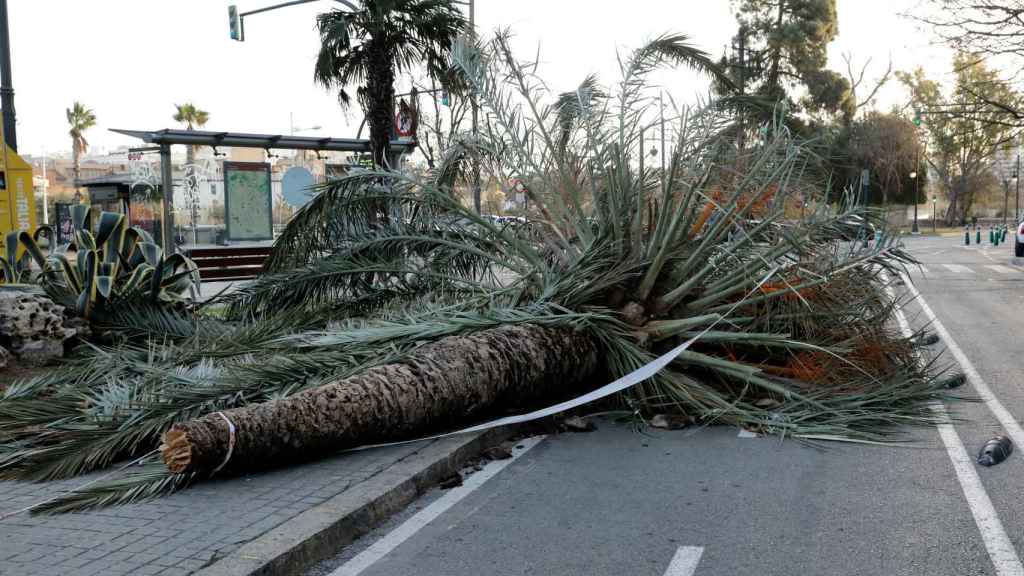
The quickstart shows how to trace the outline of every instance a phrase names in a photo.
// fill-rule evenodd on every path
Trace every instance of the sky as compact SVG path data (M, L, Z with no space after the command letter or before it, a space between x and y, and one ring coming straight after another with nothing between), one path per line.
M246 18L246 42L231 41L228 34L227 0L8 0L20 153L30 155L67 153L70 147L64 110L78 99L95 112L99 123L86 134L95 154L139 142L108 131L112 128L155 130L173 126L174 104L191 101L211 113L207 129L241 132L288 134L293 127L302 135L353 137L362 116L357 107L343 112L335 96L313 82L313 67L318 47L314 16L336 4L328 0L292 7ZM508 27L514 35L513 45L524 60L540 57L539 73L553 91L571 89L590 72L611 83L618 78L617 53L623 53L664 32L681 32L717 59L737 29L729 0L477 0L476 19L481 34ZM838 0L839 36L829 47L830 68L845 73L844 53L851 53L858 67L871 58L867 79L882 75L891 56L894 69L908 70L921 64L938 78L949 72L949 51L934 45L931 36L901 14L917 9L918 0ZM708 80L685 71L658 76L659 84L678 101L690 101L708 93ZM907 95L892 81L878 98L881 109L906 102ZM281 0L232 0L242 12L274 4Z

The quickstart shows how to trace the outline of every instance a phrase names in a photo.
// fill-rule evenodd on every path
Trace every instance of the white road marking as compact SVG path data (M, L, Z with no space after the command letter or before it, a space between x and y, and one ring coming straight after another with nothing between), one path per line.
M490 462L484 468L465 479L463 485L451 489L442 496L412 516L385 536L332 572L329 576L355 576L363 572L414 535L421 529L463 499L543 440L545 435L522 440L519 444L523 447L514 451L511 459Z
M1013 273L1016 271L1008 266L999 265L987 265L984 267L994 271L1001 274L1008 274Z
M703 547L679 547L664 575L665 576L692 576L696 570L703 552Z
M988 407L1017 446L1024 446L1024 430L1016 419L997 398L962 350L958 346L944 326L910 280L904 276L905 283L913 298L920 306L933 327L955 359L961 366L968 380L976 390Z
M953 466L959 482L996 572L1000 576L1024 576L1024 568L1010 539L975 469L973 460L968 454L954 426L948 422L937 426L942 441ZM986 399L990 398L1005 412L1004 407L994 398L969 361L951 338L909 279L904 274L904 281L913 296L923 309L935 328L977 389ZM896 318L904 335L910 338L913 332L902 310L897 309ZM944 405L936 402L930 408L944 417L948 415ZM887 287L888 294L893 295L891 287ZM991 404L990 409L999 416Z
M738 434L738 438L758 438L759 436L757 433L741 428Z
M973 274L974 272L967 266L956 264L943 264L943 266L951 272L961 274Z

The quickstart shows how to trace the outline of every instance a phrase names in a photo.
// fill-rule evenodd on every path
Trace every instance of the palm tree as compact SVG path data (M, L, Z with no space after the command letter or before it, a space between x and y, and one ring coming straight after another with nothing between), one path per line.
M183 104L175 104L176 111L173 117L174 121L186 124L186 129L190 131L197 127L203 127L209 120L209 112L200 109L190 101ZM193 244L198 244L198 199L194 196L197 192L194 186L186 186L192 225L193 239ZM186 150L186 159L185 178L195 184L197 175L195 163L195 146L189 145Z
M85 132L96 124L96 117L93 111L87 108L79 101L75 101L71 108L66 109L66 118L70 127L69 134L72 139L73 168L74 184L76 191L76 198L80 198L79 184L80 176L80 156L88 150L88 143L84 136Z
M198 127L203 127L208 121L210 115L208 111L202 110L189 101L183 104L175 104L176 111L172 119L177 122L186 124L186 129L191 131ZM192 164L194 161L194 147L190 145L187 149L187 164Z
M395 112L394 85L396 74L409 71L424 63L430 75L437 79L443 78L447 69L447 55L454 41L466 28L467 22L450 0L364 0L361 9L354 12L334 11L317 16L317 24L322 44L315 67L315 81L329 89L337 89L340 104L345 108L351 104L350 86L357 83L356 96L366 115L370 130L370 146L375 165L385 167Z
M296 214L277 243L267 274L221 299L218 319L146 315L126 311L119 321L151 333L147 354L132 345L91 354L0 399L0 478L55 479L95 470L127 456L138 457L162 437L161 462L151 458L128 477L95 484L43 504L52 511L127 502L171 491L224 470L238 472L291 462L358 445L409 438L564 399L657 362L660 370L620 398L630 411L647 417L672 411L785 436L883 441L899 424L942 420L927 404L948 397L932 366L919 365L915 342L889 330L896 304L884 292L888 276L908 260L881 217L853 206L790 224L784 220L785 201L814 183L801 176L811 152L782 129L749 146L738 177L731 137L735 117L716 104L682 113L665 174L639 168L636 153L651 101L644 78L660 65L707 57L687 46L682 36L668 36L648 44L623 61L624 81L610 91L589 80L555 105L501 36L481 55L452 54L487 112L482 138L456 143L436 169L419 178L399 171L356 173L330 183ZM451 179L484 154L510 176L530 181L531 202L543 216L519 229L498 226L458 202ZM884 231L870 246L852 243L867 219ZM393 217L374 227L364 217L371 204Z

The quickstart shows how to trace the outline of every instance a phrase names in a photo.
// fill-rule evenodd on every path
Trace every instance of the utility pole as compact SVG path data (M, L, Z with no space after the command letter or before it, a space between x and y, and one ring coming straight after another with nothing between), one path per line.
M473 199L475 212L479 215L481 212L481 170L479 160L479 154L475 153L473 159ZM475 93L471 93L472 123L472 131L475 143L479 138L478 124L478 105ZM469 17L472 37L475 39L476 35L475 26L475 0L469 0Z
M1021 216L1020 207L1020 181L1021 177L1020 170L1020 148L1018 143L1016 158L1015 174L1016 188L1015 222L1015 226L1019 225Z
M2 106L2 121L6 144L17 153L16 116L14 102L14 90L12 84L12 78L7 0L0 0L0 106Z

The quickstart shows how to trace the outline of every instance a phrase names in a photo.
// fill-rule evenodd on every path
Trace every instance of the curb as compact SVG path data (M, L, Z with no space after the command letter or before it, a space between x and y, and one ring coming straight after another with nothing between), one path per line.
M302 513L249 542L213 564L194 573L198 576L287 576L300 574L318 562L334 555L344 546L365 534L405 507L421 494L444 478L458 471L464 463L484 450L509 438L517 429L513 426L505 426L473 435L439 439L377 474L323 503Z

